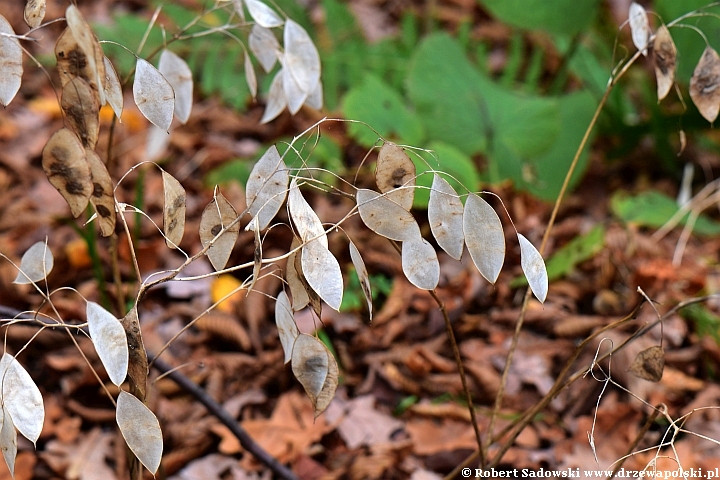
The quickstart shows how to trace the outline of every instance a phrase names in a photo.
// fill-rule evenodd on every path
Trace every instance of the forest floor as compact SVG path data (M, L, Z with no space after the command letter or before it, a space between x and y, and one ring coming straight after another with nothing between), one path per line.
M251 294L236 293L176 339L161 356L223 405L260 446L303 479L435 479L447 474L478 448L443 318L431 295L412 286L403 276L400 257L390 243L367 230L356 216L342 226L361 248L378 295L371 324L358 284L347 275L346 296L351 300L341 313L324 308L321 329L334 349L342 377L336 398L316 420L311 403L286 364L274 320L274 302L281 280L270 275L256 284ZM679 185L625 165L606 163L601 148L594 148L586 178L563 203L547 249L546 259L574 239L601 227L600 240L590 254L551 283L546 303L530 302L494 428L499 431L544 398L580 342L591 333L625 317L643 302L633 318L588 343L569 372L587 371L596 355L624 342L682 301L719 291L720 238L690 236L679 264L672 261L683 230L678 227L659 239L654 230L623 221L611 211L611 199L621 188L636 193L650 188L675 196ZM720 407L720 353L717 317L720 301L710 299L699 313L676 312L633 340L592 372L567 387L521 432L497 467L508 472L562 471L590 476L631 452L624 464L625 471L641 471L655 459L659 472L683 468L708 473L720 468L720 446L709 439L720 439L720 409L700 409L682 421L682 433L673 438L669 422L702 407ZM59 314L69 322L85 319L85 298L122 308L136 292L126 235L118 233L121 285L113 283L109 239L96 239L105 285L99 285L87 243L81 236L84 220L72 220L66 203L48 181L41 167L41 153L47 139L63 122L56 95L43 72L27 64L22 95L0 114L0 252L16 263L33 243L47 240L56 262L46 284L57 291L51 299ZM91 370L96 370L115 393L88 338L76 336L82 354L64 331L38 331L32 326L19 324L3 329L5 348L18 357L42 390L46 412L45 425L36 447L19 437L16 480L55 478L103 479L126 478L125 448L115 423L115 411ZM461 262L440 253L441 277L438 295L448 308L484 438L526 290L512 281L522 275L516 234L508 227L506 264L494 286L482 278L466 254ZM184 184L187 192L187 225L181 246L191 254L200 249L199 218L214 193L204 180L209 172L233 158L251 157L272 141L304 130L321 117L307 109L259 126L263 105L254 104L241 114L211 98L198 98L188 124L174 127L163 166ZM245 452L229 429L171 380L151 371L148 404L160 420L164 436L163 474L176 479L272 479L267 467ZM190 321L252 271L166 284L152 290L138 308L146 349L155 353ZM504 202L517 230L539 246L553 206L503 185L492 188ZM123 125L117 128L115 179L144 159L148 124L127 96ZM135 238L142 275L177 267L183 259L167 247L150 222L126 213ZM116 192L121 202L134 203L141 197L143 210L162 225L162 179L158 168L135 169ZM50 311L33 287L12 284L18 272L10 262L0 261L0 317L11 318L19 311ZM665 367L661 379L654 383L627 372L638 353L656 345L663 346ZM342 123L326 123L321 130L343 144L346 173L352 179L366 152L349 140ZM353 204L345 198L307 194L316 212L327 222L343 217ZM264 256L286 252L292 238L288 229L274 229L265 239ZM253 232L241 232L230 263L253 260ZM242 184L231 182L220 189L239 212L246 203ZM330 246L346 272L351 264L344 237L330 236ZM300 331L310 333L319 325L310 312L301 310L295 315ZM22 8L2 4L0 11L16 26L22 23ZM184 272L188 275L212 272L210 263L201 259ZM663 410L637 444L632 445L655 408ZM104 117L99 145L107 146L110 117ZM361 168L358 185L372 185L371 171ZM111 2L98 2L95 11L100 19ZM417 213L424 234L430 232L424 212ZM0 480L10 476L3 465Z

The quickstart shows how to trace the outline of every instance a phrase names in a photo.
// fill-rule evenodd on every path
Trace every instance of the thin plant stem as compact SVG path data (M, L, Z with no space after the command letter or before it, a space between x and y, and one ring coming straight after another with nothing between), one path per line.
M444 319L448 337L453 351L455 361L457 366L469 411L471 421L480 453L479 461L482 468L485 463L485 458L483 454L484 450L481 436L471 393L469 389L460 353L445 304L439 297L434 289L429 292L439 307Z
M638 433L630 446L628 447L627 452L615 466L611 475L607 477L607 480L613 479L622 467L625 461L632 453L655 421L661 411L662 405L654 409L639 432Z
M570 181L574 173L582 153L596 124L600 114L613 88L628 69L641 55L641 51L637 51L609 81L604 93L585 132L566 174L554 206L539 249L540 254L543 254L558 214L559 209L567 191ZM503 371L500 385L491 416L488 431L488 435L492 437L495 421L503 400L506 383L518 343L532 291L528 286L525 293L522 306ZM492 442L487 442L485 448L489 449Z

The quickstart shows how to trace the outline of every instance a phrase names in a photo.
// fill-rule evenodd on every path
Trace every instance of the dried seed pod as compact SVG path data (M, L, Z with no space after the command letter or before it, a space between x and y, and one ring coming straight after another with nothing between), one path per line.
M175 103L175 94L173 88L166 78L157 69L144 59L138 58L136 64L135 78L133 84L133 98L141 113L153 124L167 132L171 125Z
M70 129L74 131L85 148L94 149L98 139L99 131L99 106L95 92L85 80L80 77L75 77L64 85L62 95L61 105L69 124Z
M0 104L7 106L13 99L20 88L23 70L22 59L22 49L17 38L14 38L15 33L8 21L0 14Z
M720 58L715 50L708 46L705 50L695 69L690 81L690 96L703 117L712 123L717 117L720 110Z
M653 382L659 382L662 377L665 363L663 347L655 345L639 352L628 371L637 377Z
M372 322L373 309L371 283L370 283L368 271L360 253L354 243L350 240L349 245L350 257L355 268L361 287L368 306L369 318L370 322Z
M371 190L365 189L359 189L356 194L356 199L360 216L366 226L376 233L387 238L399 241L413 240L421 236L419 227L412 214L395 202Z
M102 236L110 236L114 232L116 223L115 202L114 198L112 181L106 167L97 154L92 150L85 148L86 160L90 169L93 187L92 194L89 200L97 213L99 226Z
M274 144L262 156L253 167L246 185L246 203L248 207L248 212L258 224L258 228L262 230L266 228L275 216L286 198L289 180L289 172L278 151Z
M657 30L653 46L653 52L654 64L657 82L657 87L658 101L666 97L672 87L675 77L677 54L677 50L667 27L664 25Z
M491 283L495 283L504 262L505 250L505 242L502 224L496 212L487 202L477 195L471 193L466 200L463 216L463 230L467 247L473 261L483 277Z
M191 112L193 100L193 82L192 73L186 62L180 57L171 51L166 49L161 54L158 66L159 71L171 85L175 94L175 99L174 110L176 118L184 125L189 118Z
M432 232L440 247L452 257L457 260L461 258L464 246L463 221L463 204L451 184L435 173L430 193L428 207L428 219Z
M440 271L440 267L434 247L421 236L416 239L408 241L402 243L402 268L405 275L412 284L421 289L428 290L433 290L437 285L439 281Z
M93 184L90 169L86 157L85 150L77 136L66 127L54 133L43 149L43 168L51 184L56 188L69 204L73 216L78 217L84 210L87 205L93 190Z
M74 4L70 4L66 10L66 20L73 37L77 43L77 47L81 50L85 57L85 68L82 70L86 73L87 77L83 77L91 86L95 90L100 106L106 103L104 92L105 70L104 72L103 52L98 40L85 20L79 10Z
M293 373L304 388L314 407L316 417L325 410L334 396L338 383L338 368L336 360L324 344L314 337L306 334L300 334L294 342L292 354L292 367Z
M163 228L166 239L166 243L169 248L177 248L181 241L184 233L186 208L186 192L178 180L163 170L162 174L164 195L163 220Z
M407 210L411 209L413 202L416 171L415 165L401 147L398 146L391 142L385 142L379 152L375 174L376 183L380 192L385 193L387 198L397 203Z
M544 303L548 290L548 276L544 261L538 250L521 234L517 233L521 252L521 266L530 287L535 295L541 303Z
M54 264L54 258L50 249L44 242L37 242L28 249L22 256L18 274L13 283L18 284L27 284L45 279L52 269Z
M237 213L235 209L221 193L217 192L215 198L206 207L201 217L200 228L199 234L203 248L213 242L207 252L207 256L216 270L221 270L225 267L239 235L239 226L237 222L216 239L215 238L220 232L237 218Z
M24 18L27 25L31 28L35 28L39 26L42 22L44 18L46 11L46 0L28 0L25 7L24 12Z
M637 49L641 51L643 55L647 55L647 47L651 32L646 11L642 6L634 2L630 5L629 12L629 16L628 20L630 25L633 42Z

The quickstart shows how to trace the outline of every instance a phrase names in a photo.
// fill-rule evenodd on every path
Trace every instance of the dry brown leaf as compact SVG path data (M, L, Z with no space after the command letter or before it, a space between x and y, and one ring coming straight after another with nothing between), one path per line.
M77 77L66 83L63 88L61 105L69 124L70 129L74 131L79 138L84 147L94 149L98 139L99 129L99 105L93 90L87 82L79 77Z
M658 382L662 377L665 364L664 352L662 347L656 345L641 351L628 369L629 372L637 377L654 382Z
M380 192L387 193L386 197L397 203L407 210L411 209L413 202L416 172L416 168L414 164L402 148L391 142L385 142L379 152L375 174L376 183Z
M181 241L184 233L186 208L186 193L180 182L171 175L163 170L162 172L164 196L163 219L163 226L166 239L166 243L169 248L177 248Z
M402 422L390 416L375 409L375 398L369 394L347 401L338 400L338 407L345 414L338 426L338 432L349 449L353 450L363 445L371 446L377 444L388 442L392 434L403 426ZM330 416L330 409L327 416Z
M713 122L717 117L720 110L720 58L715 50L708 46L705 50L695 69L690 81L690 96L703 117L710 122Z
M85 150L80 141L73 132L65 127L55 133L48 141L43 150L43 168L51 184L56 188L69 204L73 216L78 217L84 210L87 205L93 190L91 174L87 160Z
M667 27L664 25L657 30L653 45L654 63L657 82L657 88L658 100L665 98L671 89L674 82L677 56L677 50Z
M440 423L434 420L421 418L411 420L406 423L405 428L413 442L414 453L418 455L433 455L441 452L445 452L460 449L475 449L477 445L472 426L465 422L461 422L450 420L445 420Z
M237 212L225 197L218 191L215 197L208 205L203 212L200 224L200 237L203 248L212 243L206 254L216 270L222 270L228 262L231 253L239 234L239 225L237 222L216 239L215 237L226 227L237 218Z
M93 189L90 201L98 215L98 222L101 234L106 237L114 233L116 224L115 203L111 178L106 167L97 154L89 148L86 148L86 160L90 169L93 187Z

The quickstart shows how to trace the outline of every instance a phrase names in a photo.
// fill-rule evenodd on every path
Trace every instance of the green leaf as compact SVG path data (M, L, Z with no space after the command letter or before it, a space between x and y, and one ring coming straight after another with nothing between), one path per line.
M418 117L422 119L428 139L441 141L454 146L466 154L470 155L485 150L487 143L487 111L486 101L490 95L484 95L488 87L492 88L492 82L480 74L467 59L460 46L448 34L440 33L426 37L417 48L414 56L411 60L406 82L409 97L414 104Z
M375 76L367 75L362 84L352 89L345 97L343 103L343 111L347 117L367 123L386 139L393 140L403 139L402 141L411 144L419 144L423 138L423 129L417 115L407 108L403 99L400 95ZM357 139L359 143L367 147L374 145L378 139L378 135L363 124L350 123L349 128L350 134Z
M679 311L684 318L694 321L696 332L701 337L710 337L714 339L716 343L720 344L720 317L702 305L698 304L694 304L686 307Z
M572 272L577 265L593 257L603 249L605 241L605 229L603 225L598 225L585 234L575 238L559 249L550 257L546 263L546 268L549 281L564 277ZM512 280L510 284L512 288L527 285L527 280L523 275Z
M611 199L610 207L614 214L625 222L647 227L660 228L679 210L675 200L657 191L650 190L634 196L621 192L616 193ZM695 223L693 229L697 234L710 236L720 234L720 223L706 216L701 214ZM683 217L681 224L685 225L689 214Z
M504 23L520 28L534 30L543 30L550 33L566 35L574 35L581 32L587 28L593 20L597 12L600 1L596 0L482 0L478 2L488 9L493 16Z
M416 166L417 182L413 205L415 208L426 209L429 201L430 188L433 180L433 173L424 173L430 170L439 170L452 176L441 175L461 195L467 191L476 191L479 186L480 178L474 163L467 155L451 145L436 141L429 144L429 149L435 151L439 160L439 165L436 159L427 154L421 154L425 161L412 154L411 158Z
M211 187L226 184L230 182L235 181L244 186L247 182L254 162L244 159L233 159L214 169L208 173L205 179L205 184Z

